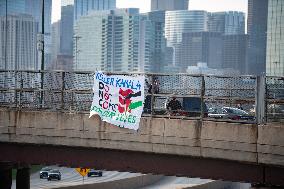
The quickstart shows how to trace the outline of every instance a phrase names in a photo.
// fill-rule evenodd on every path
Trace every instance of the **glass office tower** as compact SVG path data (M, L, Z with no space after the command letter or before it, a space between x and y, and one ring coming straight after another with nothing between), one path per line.
M267 29L267 38L266 59L266 74L270 76L284 76L284 31L283 33L284 27L284 1L282 0L269 0L268 6Z
M93 10L112 10L116 8L116 0L75 0L74 3L74 19L75 21L81 17L81 16L88 15L89 12Z

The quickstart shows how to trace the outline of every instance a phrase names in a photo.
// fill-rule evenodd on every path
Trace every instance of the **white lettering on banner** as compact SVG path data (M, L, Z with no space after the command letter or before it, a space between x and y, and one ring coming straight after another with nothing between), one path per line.
M90 112L90 117L95 114L99 115L102 120L112 124L123 128L127 128L137 130L139 127L140 120L143 109L144 99L144 88L145 76L135 76L137 77L118 75L106 75L101 72L96 72L94 78L94 82L93 91L94 95L92 104Z

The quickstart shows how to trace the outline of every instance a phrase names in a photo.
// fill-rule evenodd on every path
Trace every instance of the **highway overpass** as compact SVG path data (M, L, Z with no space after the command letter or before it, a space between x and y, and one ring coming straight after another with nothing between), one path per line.
M146 117L142 118L138 132L113 126L102 121L96 116L89 119L88 114L41 111L18 111L1 108L0 115L0 140L1 152L0 161L19 165L38 164L56 164L75 167L81 166L94 167L100 169L182 176L195 177L254 183L266 183L276 185L284 185L284 128L282 123L272 123L264 125L224 122L174 119Z
M1 151L0 160L0 179L0 188L8 188L11 181L10 173L11 167L16 167L18 176L17 180L21 186L28 186L28 168L30 164L57 164L72 167L84 166L110 170L205 178L233 181L279 185L284 185L284 130L283 126L284 108L284 77L254 76L236 76L232 77L207 75L169 74L145 74L145 78L151 83L159 81L159 95L148 90L149 86L145 86L145 93L151 100L147 112L141 120L139 131L134 131L113 126L101 121L99 117L88 118L92 100L93 72L39 71L0 70L0 147ZM169 116L164 114L165 101L174 95L182 100L186 98L197 98L200 102L193 117L187 116ZM250 121L240 121L224 119L217 120L206 118L207 110L203 104L209 108L222 107L235 107L238 103L256 119ZM130 75L132 73L118 73ZM191 115L190 110L186 115Z

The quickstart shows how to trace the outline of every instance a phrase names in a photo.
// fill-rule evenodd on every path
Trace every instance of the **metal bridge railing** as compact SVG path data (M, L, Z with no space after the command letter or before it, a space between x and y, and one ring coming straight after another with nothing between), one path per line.
M211 75L168 74L145 74L146 81L145 90L144 116L169 117L185 119L207 119L233 121L238 121L263 123L276 121L283 122L284 118L284 77L265 77L247 76L227 77ZM60 111L79 112L89 112L93 97L92 90L94 73L90 72L39 71L30 71L0 70L0 106L19 109ZM245 119L238 117L228 117L224 112L224 107L233 108L238 106L250 115ZM167 109L167 105L172 97L176 97L180 101L182 108L177 111L171 111ZM132 75L132 73L109 73L116 74ZM43 74L43 85L41 86L41 77Z

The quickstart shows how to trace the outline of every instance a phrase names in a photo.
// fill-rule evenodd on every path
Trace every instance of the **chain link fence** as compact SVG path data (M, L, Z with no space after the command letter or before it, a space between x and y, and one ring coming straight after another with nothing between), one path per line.
M257 77L251 76L226 77L211 75L199 75L177 74L173 75L161 74L145 74L145 91L144 116L171 117L186 119L205 119L256 122L257 113L257 107L262 105L257 103ZM39 110L43 109L53 111L88 112L91 106L93 97L92 90L94 79L94 73L90 72L74 72L52 71L10 71L0 70L0 106L5 107L22 109ZM284 78L278 77L266 77L264 85L266 86L264 102L265 113L262 118L267 122L278 121L283 121L284 113ZM180 108L175 109L168 106L172 99L176 99L180 103ZM124 75L132 75L134 74L128 73Z

